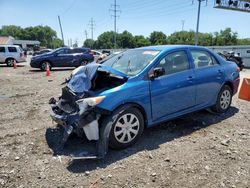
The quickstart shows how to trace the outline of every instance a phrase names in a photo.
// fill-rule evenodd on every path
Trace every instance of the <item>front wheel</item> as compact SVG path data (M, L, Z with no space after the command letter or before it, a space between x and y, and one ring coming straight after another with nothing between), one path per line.
M143 116L139 110L136 108L132 107L127 109L122 112L118 112L119 115L112 126L110 134L109 146L114 149L122 149L134 144L137 141L141 135L143 131L144 127L144 120Z
M232 92L231 88L227 85L224 85L218 95L217 100L215 106L211 109L214 111L218 113L222 113L227 111L230 107L232 99Z

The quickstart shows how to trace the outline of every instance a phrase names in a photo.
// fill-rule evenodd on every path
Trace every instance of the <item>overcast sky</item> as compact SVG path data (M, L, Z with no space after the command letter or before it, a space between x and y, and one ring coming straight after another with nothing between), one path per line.
M57 31L57 35L61 38L60 30L57 16L60 15L64 33L65 44L68 44L68 40L71 38L73 42L77 39L80 45L85 39L85 29L90 39L91 35L89 23L92 17L94 21L94 40L105 31L109 31L114 29L114 21L112 17L111 5L115 0L0 0L0 27L3 25L17 25L23 27L42 25L48 25ZM192 5L192 0L116 0L121 12L118 12L117 27L118 33L127 30L134 35L143 35L147 37L153 31L162 31L168 35L175 31L180 31L182 28L182 20L184 20L184 30L195 30L196 26L196 22L198 5L198 1L194 0ZM203 2L201 7L200 32L213 32L230 27L239 34L239 38L250 38L250 27L249 25L250 13L232 11L217 9L213 8L214 0L208 0L208 3Z

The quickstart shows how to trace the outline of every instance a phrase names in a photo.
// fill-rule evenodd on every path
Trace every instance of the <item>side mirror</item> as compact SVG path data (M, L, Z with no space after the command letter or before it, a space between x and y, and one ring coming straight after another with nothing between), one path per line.
M165 69L162 67L158 67L154 68L152 73L149 74L149 76L150 80L154 80L156 78L161 76L165 74Z

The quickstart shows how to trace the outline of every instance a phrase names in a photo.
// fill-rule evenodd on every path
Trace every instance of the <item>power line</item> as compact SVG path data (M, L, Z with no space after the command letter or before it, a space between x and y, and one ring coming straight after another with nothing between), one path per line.
M93 35L94 25L94 21L92 17L89 24L91 32L91 38L93 41Z
M62 15L66 14L74 5L76 1L77 0L73 0L69 6L68 5L67 9L66 9L60 14Z
M88 34L86 29L85 31L85 35L86 41L88 38Z
M121 10L117 8L121 8L119 7L121 6L117 5L116 0L114 0L114 4L111 4L111 7L114 8L109 10L113 12L114 13L110 16L114 17L114 48L116 48L116 33L117 29L116 28L117 26L116 25L117 17L120 17L116 14L119 13L121 13Z

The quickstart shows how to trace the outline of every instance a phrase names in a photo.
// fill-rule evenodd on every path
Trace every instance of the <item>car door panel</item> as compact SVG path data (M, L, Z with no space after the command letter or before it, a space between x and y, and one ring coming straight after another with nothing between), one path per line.
M158 78L153 81L151 81L151 93L152 111L153 119L156 120L165 116L190 108L195 105L195 87L193 83L194 75L194 74L193 70L189 70L167 76L165 76Z
M216 96L218 93L221 87L221 85L223 82L223 70L222 70L220 65L214 65L216 66L207 67L195 70L196 77L197 93L196 104L204 106L210 103L211 103L215 102Z
M166 62L162 64L162 66L165 66L166 72L167 75L161 76L151 81L150 86L151 93L151 97L152 113L153 121L158 121L159 119L163 119L169 115L192 108L195 104L195 91L196 89L194 83L195 79L195 75L193 69L189 68L185 70L173 70L178 68L178 66L181 67L181 65L175 65L168 60L169 55L171 54L167 54L165 59ZM190 67L190 60L186 59L188 67ZM158 65L160 67L163 58ZM172 54L176 54L180 52L174 52ZM181 51L185 53L187 57L186 51Z
M218 62L209 52L205 51L191 50L191 54L193 58L193 62L195 66L195 70L194 68L195 74L197 79L195 84L197 85L196 98L196 105L199 106L204 106L211 105L216 102L217 95L220 89L224 79L224 72L222 67Z

